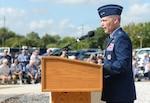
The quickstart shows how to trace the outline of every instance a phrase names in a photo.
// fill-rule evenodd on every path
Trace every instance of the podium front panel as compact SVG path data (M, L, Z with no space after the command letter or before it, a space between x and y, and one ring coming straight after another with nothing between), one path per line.
M80 92L80 91L84 92L97 91L101 91L102 89L102 68L100 65L84 62L86 61L74 60L54 56L51 56L47 57L42 57L42 91L45 92Z

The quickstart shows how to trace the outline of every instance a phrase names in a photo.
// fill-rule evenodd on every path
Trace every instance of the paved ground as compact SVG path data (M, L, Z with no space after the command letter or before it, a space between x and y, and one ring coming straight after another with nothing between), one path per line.
M0 103L5 100L12 97L19 96L25 94L51 94L49 93L45 93L41 92L41 84L34 84L26 85L28 84L24 84L22 85L0 85Z
M42 93L40 94L44 94L46 93L41 92L41 84L31 84L29 85L0 85L0 103L5 100L14 96L25 94L37 94ZM139 82L135 82L136 86L137 96L137 101L136 99L135 103L150 103L150 81L141 81ZM97 92L93 93L92 94L92 103L104 103L106 102L102 102L98 101L100 100L100 93L95 93Z
M150 103L150 81L145 81L147 82L143 81L145 82L141 81L143 82L136 82L136 87L137 97L137 101L136 99L135 103Z

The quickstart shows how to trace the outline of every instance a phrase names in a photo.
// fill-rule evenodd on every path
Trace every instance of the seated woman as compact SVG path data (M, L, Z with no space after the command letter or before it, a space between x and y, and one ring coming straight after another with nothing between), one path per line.
M11 81L11 78L10 69L8 65L8 60L7 59L3 59L2 64L1 66L0 64L0 79L2 80L1 84L9 83L10 85Z

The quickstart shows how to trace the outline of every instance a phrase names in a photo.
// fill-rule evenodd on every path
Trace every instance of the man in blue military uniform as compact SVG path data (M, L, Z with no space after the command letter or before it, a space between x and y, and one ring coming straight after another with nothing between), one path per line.
M133 103L136 98L136 94L132 68L132 44L130 39L127 33L124 32L120 26L120 22L121 18L120 16L122 12L123 7L119 5L111 4L107 4L109 5L105 5L98 8L98 12L101 19L101 23L102 27L103 28L105 33L110 35L109 38L108 42L105 49L104 63L103 68L103 83L102 100L105 101L107 102L105 103Z

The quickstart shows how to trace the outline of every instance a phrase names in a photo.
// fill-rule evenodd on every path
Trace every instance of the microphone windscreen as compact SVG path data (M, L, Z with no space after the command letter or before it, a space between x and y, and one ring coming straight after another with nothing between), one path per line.
M93 37L95 33L93 32L95 31L89 31L88 34L89 37Z

